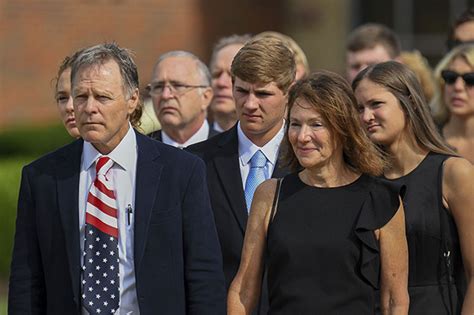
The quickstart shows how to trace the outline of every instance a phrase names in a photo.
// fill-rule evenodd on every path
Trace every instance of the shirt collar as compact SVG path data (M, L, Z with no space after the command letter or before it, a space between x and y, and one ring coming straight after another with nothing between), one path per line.
M274 137L262 147L259 147L252 142L244 133L241 128L239 120L237 127L239 147L239 159L242 166L244 166L248 164L256 151L261 150L269 162L274 166L278 158L279 150L280 145L283 139L285 131L285 123L283 123L282 127Z
M127 171L132 169L135 165L134 164L134 158L137 154L136 136L133 129L129 123L129 128L125 136L120 142L107 156L113 160L114 162ZM93 146L90 142L84 141L83 146L83 155L82 170L88 170L102 154Z
M189 146L193 144L207 140L209 133L209 128L210 128L208 123L205 119L202 125L198 131L190 137L187 141L183 143L179 143L175 141L168 135L166 133L163 129L162 132L162 142L166 144L171 145L175 147L179 147L183 148Z
M225 131L217 122L218 121L214 121L213 124L213 129L217 132L221 133Z

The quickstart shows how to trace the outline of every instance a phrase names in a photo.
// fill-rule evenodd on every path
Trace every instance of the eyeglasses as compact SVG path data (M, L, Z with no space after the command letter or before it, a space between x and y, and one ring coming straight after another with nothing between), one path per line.
M441 77L442 77L446 84L451 85L455 83L458 77L462 77L463 80L468 87L473 87L474 85L474 72L464 73L465 74L460 74L454 71L448 70L443 70L441 73Z
M206 88L210 86L204 85L191 85L175 82L168 82L167 84L163 83L152 83L147 85L147 88L151 96L161 96L163 93L165 88L168 87L171 93L176 96L179 96L184 94L192 89L197 88Z

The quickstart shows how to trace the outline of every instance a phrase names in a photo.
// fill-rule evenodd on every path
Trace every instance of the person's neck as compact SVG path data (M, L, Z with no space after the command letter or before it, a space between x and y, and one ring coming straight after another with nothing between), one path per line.
M259 147L263 147L265 145L275 137L281 129L284 123L283 118L282 121L266 132L253 134L242 129L243 132L252 143Z
M347 185L355 181L361 174L350 169L341 156L340 159L329 161L323 165L310 168L306 168L300 173L300 177L302 181L311 186L326 188L337 187Z
M402 137L393 143L385 147L389 160L390 166L384 173L385 177L393 179L406 175L415 169L421 162L429 152L428 150L423 148L418 145L413 137Z
M234 113L215 113L214 116L215 123L217 123L224 131L228 130L234 126L237 121L237 117L236 112L232 112Z
M452 115L448 121L443 128L443 134L445 138L463 138L467 139L469 138L474 139L474 114L467 117L457 116Z
M99 142L90 142L98 152L104 155L108 155L111 152L119 145L122 140L127 134L129 130L129 128L131 128L129 124L126 124L128 125L124 125L118 132L117 135L118 136L113 138L110 142L103 143Z
M197 119L182 127L171 126L165 125L162 126L162 130L174 141L180 144L184 144L187 141L202 127L205 118Z

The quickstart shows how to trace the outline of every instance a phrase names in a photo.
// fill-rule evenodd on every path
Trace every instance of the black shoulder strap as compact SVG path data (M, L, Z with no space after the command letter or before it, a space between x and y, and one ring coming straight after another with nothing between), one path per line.
M270 214L269 222L267 227L266 240L266 244L268 244L268 234L271 224L276 213L276 210L278 206L278 202L280 193L281 186L283 179L284 178L278 178L277 180L277 184L275 190L272 206Z
M270 216L265 239L264 259L263 264L263 269L261 283L261 293L267 286L266 287L267 280L266 282L268 270L267 269L267 259L266 254L267 256L268 240L268 232L276 210L278 203L280 192L281 185L283 178L278 178L272 205L272 210L271 208ZM259 301L258 309L258 314L263 314L262 309L262 298L260 298Z
M452 244L450 239L447 234L448 228L448 223L446 219L446 215L443 213L444 209L443 202L443 181L444 165L447 159L444 159L441 163L439 168L438 177L439 200L439 212L441 247L443 251L443 258L448 280L448 294L450 310L451 314L455 314L452 294L453 274L452 260L451 257L453 253L451 251Z
M278 203L280 192L281 185L283 178L278 178L273 201L270 215L269 226L273 220L276 210Z

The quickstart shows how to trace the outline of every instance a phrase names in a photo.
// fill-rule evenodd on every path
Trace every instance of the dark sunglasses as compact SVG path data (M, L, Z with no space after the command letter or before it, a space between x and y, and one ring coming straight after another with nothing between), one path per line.
M462 77L466 85L470 87L474 86L474 72L464 73L465 74L460 74L454 71L448 70L444 70L441 72L441 76L445 82L447 84L451 85L455 83L458 77Z

